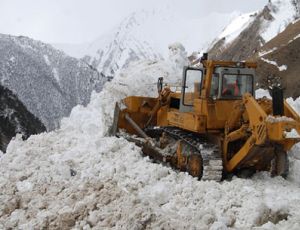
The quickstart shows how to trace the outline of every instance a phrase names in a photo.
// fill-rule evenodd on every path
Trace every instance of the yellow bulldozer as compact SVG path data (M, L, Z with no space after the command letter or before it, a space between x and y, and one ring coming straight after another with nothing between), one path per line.
M184 67L181 89L180 91L164 84L162 77L157 81L158 97L129 96L116 105L113 125L111 131L114 135L121 136L141 146L143 153L155 160L171 166L181 171L186 171L191 175L203 180L212 180L219 181L227 175L247 171L269 171L273 176L280 175L284 177L288 175L288 152L300 139L300 117L283 98L282 89L275 87L272 91L273 100L267 98L255 99L254 83L256 63L252 62L241 62L208 60L207 55L203 55L201 68L189 67Z

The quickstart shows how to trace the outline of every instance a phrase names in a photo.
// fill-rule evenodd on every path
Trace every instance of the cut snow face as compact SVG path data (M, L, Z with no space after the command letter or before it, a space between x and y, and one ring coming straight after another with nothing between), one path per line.
M140 148L122 138L107 137L106 132L111 123L114 103L127 95L155 95L156 88L152 83L159 77L165 77L166 81L175 81L181 78L171 62L140 62L123 71L111 82L107 83L101 93L92 95L91 102L86 107L78 106L74 108L69 118L64 119L59 130L30 137L26 142L18 136L8 145L7 154L0 157L0 228L37 229L47 228L52 229L200 229L252 229L279 229L300 228L300 182L294 182L280 178L271 178L265 173L256 174L253 179L239 179L234 177L231 181L225 181L221 183L200 181L184 173L178 173L165 166L153 163L147 158L142 157ZM297 175L298 162L291 169Z

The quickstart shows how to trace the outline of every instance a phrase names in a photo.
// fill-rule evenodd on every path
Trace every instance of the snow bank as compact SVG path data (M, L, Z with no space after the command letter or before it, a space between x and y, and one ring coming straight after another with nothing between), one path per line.
M300 144L298 144L294 146L290 152L289 157L290 155L290 171L289 176L290 180L300 185ZM300 97L295 100L292 99L294 98L289 98L286 100L292 108L300 114Z
M255 95L257 99L261 98L266 97L270 99L272 98L270 95L269 91L268 90L260 89L262 88L258 89L255 91Z
M90 104L86 107L78 106L74 108L69 118L64 119L59 130L32 136L25 142L18 135L8 146L7 153L0 158L0 229L71 229L222 229L300 229L300 184L280 178L270 178L266 173L259 173L252 179L239 179L234 177L231 181L225 181L221 183L199 181L184 173L178 173L165 166L153 163L147 158L142 157L140 148L121 138L107 137L106 133L110 124L114 106L114 102L125 96L135 94L155 95L156 89L155 83L157 77L163 76L169 81L179 78L181 72L176 72L170 62L140 62L123 71L98 94L93 94Z

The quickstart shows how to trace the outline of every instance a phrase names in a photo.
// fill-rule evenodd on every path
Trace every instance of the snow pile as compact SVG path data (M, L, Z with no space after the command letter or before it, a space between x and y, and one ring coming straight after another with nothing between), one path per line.
M296 144L292 149L290 153L290 171L289 176L291 180L299 184L300 184L300 144ZM292 99L294 98L289 98L286 100L292 108L300 114L300 98L298 98L295 100Z
M255 91L255 96L257 99L261 98L266 97L270 99L272 98L270 95L269 91L268 90L260 89L262 88L258 89Z
M213 182L201 182L183 173L177 173L158 164L151 163L148 159L141 156L139 148L123 139L101 137L97 133L88 135L82 134L80 130L74 131L62 130L48 134L35 136L24 142L18 138L10 145L9 153L2 161L0 185L2 189L0 208L1 215L0 220L0 228L19 228L23 229L42 228L53 228L66 229L72 227L90 229L90 227L101 228L126 229L155 228L175 229L192 228L209 228L213 229L217 226L238 228L260 226L268 222L269 229L274 228L274 224L280 221L279 226L299 226L298 204L299 199L296 194L300 192L300 188L280 178L271 179L262 173L251 180L244 180L235 178L230 182L217 183ZM95 125L93 118L86 121ZM26 169L20 169L19 165L26 165ZM289 222L283 220L289 216Z
M261 35L262 35L263 39L267 42L283 31L288 25L289 24L294 21L297 16L299 16L299 13L295 4L296 1L292 0L272 0L272 1L268 6L272 15L273 19L271 22L267 21L265 23L264 28Z
M87 107L79 106L73 109L70 117L63 120L60 129L52 132L33 136L24 142L19 135L8 146L7 153L0 158L0 229L92 229L230 229L300 229L300 189L298 184L279 178L271 178L265 173L258 174L252 179L239 179L234 177L231 181L225 181L221 183L199 181L184 173L177 173L167 167L153 163L147 158L142 157L140 148L121 138L109 137L105 136L113 113L114 102L127 95L154 95L156 90L152 83L157 77L164 76L168 81L179 75L169 62L139 62L125 70L112 81L107 84L101 93L92 95L91 102Z
M271 115L269 115L268 117L267 115L266 122L272 123L285 122L293 122L294 120L294 119L284 116L279 117L275 117Z
M257 12L252 12L250 13L242 14L235 18L223 31L218 37L218 39L222 39L225 38L225 42L228 43L232 42L232 41L238 37L240 33L252 23L255 18L255 16Z

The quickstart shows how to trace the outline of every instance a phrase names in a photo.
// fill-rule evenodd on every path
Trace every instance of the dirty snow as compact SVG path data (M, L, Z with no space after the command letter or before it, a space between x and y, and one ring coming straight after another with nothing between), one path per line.
M112 120L114 102L128 95L155 95L156 89L155 83L158 77L165 77L166 81L179 81L181 72L173 67L179 63L169 61L139 62L122 71L112 82L108 82L101 93L92 95L90 104L85 107L79 106L74 108L69 118L63 119L60 130L31 136L26 142L18 135L8 146L7 153L0 158L0 229L159 229L300 229L300 159L298 145L291 154L291 177L287 180L280 178L270 178L267 173L258 173L251 179L240 179L235 177L230 181L225 181L220 183L199 181L184 173L178 173L165 166L153 163L147 158L142 157L140 148L122 138L110 137L106 135ZM296 105L300 105L300 100L292 101Z
M266 121L271 123L286 122L292 122L295 120L291 118L285 116L275 117L271 115L267 115L269 116L266 118Z

